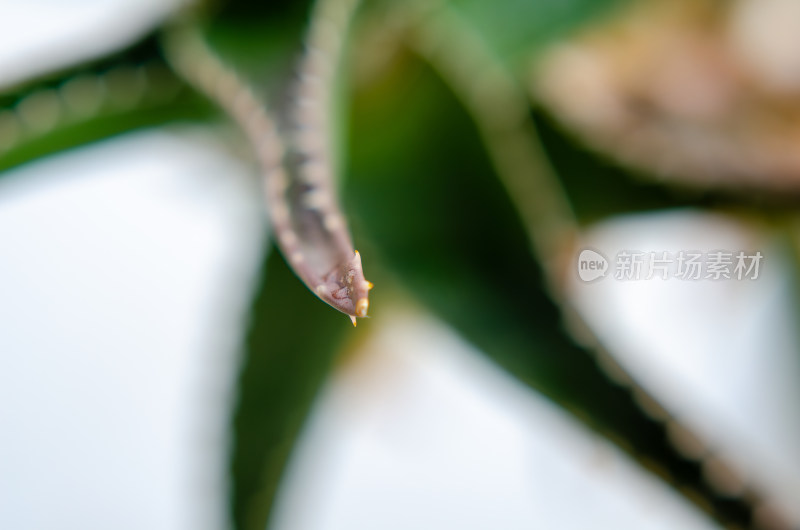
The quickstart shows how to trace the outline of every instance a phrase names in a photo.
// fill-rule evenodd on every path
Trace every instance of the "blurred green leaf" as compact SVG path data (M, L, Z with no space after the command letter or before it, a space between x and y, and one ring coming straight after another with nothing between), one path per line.
M310 7L306 1L287 4L275 4L266 3L254 12L249 7L257 7L234 2L229 4L205 24L209 43L216 53L236 71L249 79L267 95L274 97L274 93L286 82L302 49L301 45Z
M479 0L449 0L482 36L491 49L502 59L512 65L529 58L530 53L545 44L573 30L578 26L606 13L623 2L623 0L505 0L490 2Z
M790 195L777 196L768 190L753 190L745 194L733 190L692 188L656 179L627 168L579 143L542 110L536 110L533 114L542 144L554 169L559 176L562 186L569 198L576 216L583 225L617 215L680 208L695 208L707 210L736 211L768 218L774 215L789 215L796 209L794 197Z
M344 339L353 333L353 328L345 315L340 314L318 300L288 269L279 253L273 249L264 263L260 285L252 306L241 374L238 386L239 394L233 425L234 441L231 468L233 486L232 513L236 530L261 530L265 528L274 503L276 492L295 443L314 400L329 371Z
M700 466L677 455L667 441L664 424L647 417L635 403L628 388L613 384L597 365L593 357L564 331L559 310L547 295L540 265L529 249L529 240L485 153L473 123L450 92L429 68L408 54L399 55L384 78L359 92L352 115L352 177L347 183L346 203L353 214L357 240L365 256L371 278L389 283L394 279L506 370L615 441L653 469L664 469L678 486L693 488L712 502L723 519L746 525L750 515L739 501L716 498L701 479ZM289 271L276 251L264 263L261 286L254 300L234 423L232 515L237 529L264 529L286 464L314 400L350 328L346 318L318 301ZM685 205L714 206L719 199L645 183L578 146L541 114L536 114L543 142L581 221L588 222L619 213ZM280 91L299 52L309 4L284 2L276 8L235 1L217 12L208 32L210 41L229 62L272 95ZM623 0L505 0L498 2L450 0L498 58L512 67L524 66L532 50L611 9ZM53 130L24 142L0 157L0 170L63 149L135 128L188 119L206 119L218 113L202 98L186 89L177 99L96 116L82 122L61 124ZM67 77L57 75L36 86L58 87ZM156 58L160 52L151 50L146 58Z
M22 140L11 149L0 155L0 177L3 171L41 157L141 128L164 125L168 123L205 120L216 114L216 110L211 108L207 102L195 94L184 89L181 94L167 102L154 101L134 108L102 113L85 120L60 124L51 131Z
M365 236L379 252L381 259L415 296L511 374L570 411L583 421L623 445L634 457L668 471L678 485L691 486L713 500L721 517L741 522L749 518L746 508L737 502L720 499L701 480L700 466L677 455L667 439L664 424L647 417L635 403L628 388L615 385L598 367L592 355L577 345L564 330L558 309L544 291L541 268L528 249L528 240L511 204L487 160L473 124L451 94L427 67L407 56L395 65L396 71L357 96L352 122L352 176L348 194Z
M12 144L0 150L0 172L34 159L140 128L158 126L173 122L192 121L206 121L218 115L218 111L204 99L191 90L171 72L161 59L157 38L153 35L149 35L126 49L113 52L98 60L66 68L0 91L0 111L14 118L17 132ZM30 103L32 107L50 107L44 113L53 113L53 123L42 126L24 122L19 110L29 96L45 96L46 103ZM76 95L67 96L71 82L80 80L84 86ZM79 109L75 107L75 97L80 100ZM34 114L43 110L34 108Z
M534 115L543 145L552 165L559 176L563 187L569 197L576 215L582 223L589 223L615 215L668 208L724 206L730 202L721 194L665 185L622 168L608 159L578 144L543 112L539 111Z

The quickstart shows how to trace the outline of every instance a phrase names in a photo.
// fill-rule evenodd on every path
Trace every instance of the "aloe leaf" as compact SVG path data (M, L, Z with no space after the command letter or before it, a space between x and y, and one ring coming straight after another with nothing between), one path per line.
M493 2L487 2L479 0L450 0L449 4L458 10L482 36L493 51L510 65L518 64L546 43L566 34L577 27L607 13L623 2L623 0L504 0Z
M128 49L103 59L44 76L0 93L0 172L46 155L140 128L158 126L172 122L206 120L215 114L214 109L173 75L160 58L154 39L150 37Z
M508 196L497 180L470 119L432 72L407 56L397 63L392 79L358 95L353 117L352 182L348 190L361 227L385 264L401 280L405 288L501 366L531 388L542 393L615 442L670 483L686 491L700 491L701 503L722 520L744 522L750 518L749 508L737 500L721 499L703 483L698 463L681 457L667 440L665 424L646 415L633 399L632 388L612 381L587 350L578 345L565 330L560 311L546 293L541 266L529 250L529 241Z
M316 395L330 370L343 341L354 330L346 318L318 301L289 270L278 252L273 250L264 263L260 285L251 309L249 330L245 344L243 365L238 386L239 395L233 425L234 441L231 464L233 486L231 506L235 529L262 530L266 526L285 467Z

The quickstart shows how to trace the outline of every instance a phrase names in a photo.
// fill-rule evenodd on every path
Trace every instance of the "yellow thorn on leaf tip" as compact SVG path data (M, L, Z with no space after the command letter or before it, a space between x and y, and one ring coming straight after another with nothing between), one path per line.
M350 316L350 318L352 322L354 327L358 326L357 325L357 321L355 316Z
M369 305L368 299L366 297L358 300L356 304L356 309L355 314L359 317L366 317Z

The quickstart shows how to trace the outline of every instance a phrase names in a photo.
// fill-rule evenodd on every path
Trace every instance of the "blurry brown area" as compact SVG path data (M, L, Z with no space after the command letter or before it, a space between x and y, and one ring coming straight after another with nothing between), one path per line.
M657 178L697 187L736 189L741 191L800 192L800 3L795 0L638 0L628 3L614 15L547 49L535 62L530 84L535 97L562 123L593 148Z

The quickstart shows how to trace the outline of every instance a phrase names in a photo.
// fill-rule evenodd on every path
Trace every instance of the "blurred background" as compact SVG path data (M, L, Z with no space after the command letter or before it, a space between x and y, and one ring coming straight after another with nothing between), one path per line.
M645 529L800 528L800 339L797 335L800 221L795 211L800 185L800 14L793 0L535 0L411 2L365 0L355 18L333 95L343 208L374 289L368 318L354 330L346 318L314 297L289 270L272 243L255 160L243 135L217 108L173 73L164 59L159 37L177 20L196 25L223 62L244 75L274 106L298 56L311 9L310 2L211 2L198 7L166 0L38 0L0 5L0 528L256 529L627 528ZM756 280L603 279L584 283L578 274L578 253L588 247L613 261L620 252L760 252L764 257Z

